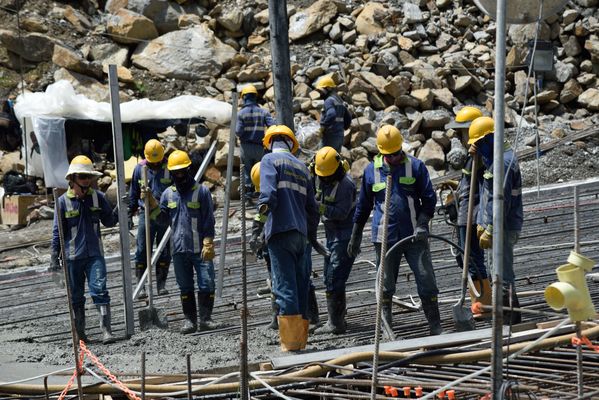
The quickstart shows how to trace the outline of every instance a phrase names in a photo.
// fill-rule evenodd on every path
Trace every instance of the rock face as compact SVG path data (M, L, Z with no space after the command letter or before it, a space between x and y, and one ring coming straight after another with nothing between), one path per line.
M294 41L309 35L322 29L337 13L337 8L334 3L326 0L319 0L306 9L299 11L290 18L289 25L289 36L290 40Z
M221 42L205 24L184 30L168 33L148 43L143 43L138 46L132 57L133 64L141 68L147 69L152 73L172 78L189 79L207 79L221 72L223 64L231 60L236 53L233 48Z

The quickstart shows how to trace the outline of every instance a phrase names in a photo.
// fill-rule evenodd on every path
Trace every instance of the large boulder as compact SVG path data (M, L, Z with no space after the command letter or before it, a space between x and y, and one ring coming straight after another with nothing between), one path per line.
M75 51L59 45L55 44L52 60L54 64L72 71L98 78L102 78L103 74L100 66L94 63L91 63L83 58L81 54L79 54Z
M0 29L0 43L2 43L6 49L19 55L24 59L29 61L38 62L50 60L52 58L54 41L49 37L40 33L22 33L20 39L18 33L4 29Z
M158 37L158 32L152 20L142 15L126 9L121 9L114 14L110 15L107 21L107 32L112 35L114 41L127 44L132 43L136 43L142 40L150 40Z
M383 4L375 2L368 2L357 18L355 24L357 32L364 35L375 35L385 31L385 28L379 23L380 17L383 17L387 14L388 10Z
M293 41L302 38L318 31L328 24L337 13L337 7L333 2L326 0L319 0L306 9L299 11L290 18L289 25L289 38Z
M120 46L114 43L108 43L96 45L91 47L89 54L89 58L102 64L114 64L118 66L127 66L128 62L128 55L129 51L127 47Z
M184 8L175 2L164 0L108 0L105 7L106 11L113 14L124 8L142 15L153 21L159 33L164 34L178 29L178 20L180 16L185 14L186 12L196 14L202 11L193 6Z
M203 24L185 30L168 33L148 43L143 43L138 46L131 59L134 65L148 70L154 74L173 78L193 80L198 79L209 79L219 74L224 64L233 58L236 53L235 49L221 42L207 26Z
M445 155L442 146L438 144L433 138L427 140L423 147L421 149L417 157L424 162L428 166L432 167L436 169L443 169L445 165Z
M599 111L599 89L589 88L578 97L578 103L582 105L591 111Z

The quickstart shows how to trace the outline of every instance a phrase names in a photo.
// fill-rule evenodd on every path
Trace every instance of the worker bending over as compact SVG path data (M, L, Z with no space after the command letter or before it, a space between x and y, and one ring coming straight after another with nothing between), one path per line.
M104 194L91 188L92 179L103 174L94 170L92 162L87 156L79 155L72 159L65 177L69 187L66 193L58 198L59 215L54 215L51 264L51 270L60 269L59 256L61 252L58 221L63 223L64 242L68 275L77 336L84 341L88 341L85 331L85 301L84 288L86 277L91 297L100 315L100 325L102 333L102 343L107 344L115 341L111 328L110 296L106 284L106 266L100 230L100 223L107 227L115 226L118 221L117 209L112 209Z
M522 183L518 160L507 141L504 145L504 204L503 247L502 251L503 257L503 307L520 307L515 287L515 276L513 264L514 247L518 240L523 225L523 210L521 190ZM470 154L480 154L485 170L483 176L479 181L479 187L482 187L480 198L480 207L477 219L477 235L480 247L484 249L492 249L493 219L493 180L494 156L493 150L494 142L494 122L492 118L483 116L474 120L469 129ZM503 320L505 324L516 324L521 322L521 312L517 311L505 310Z
M402 151L403 137L395 126L385 125L377 131L377 145L379 153L372 162L366 167L353 221L354 225L347 253L354 258L359 252L364 227L373 208L372 237L376 252L378 266L381 259L381 245L384 239L388 241L388 249L401 240L414 235L414 239L392 254L385 263L382 307L383 317L390 327L392 322L392 298L394 294L402 255L404 255L414 275L423 310L429 325L430 335L436 335L442 333L437 297L438 291L427 238L429 221L433 216L436 203L436 197L427 169L422 161L406 154ZM392 190L389 206L385 205L386 182L388 174L392 175ZM383 217L385 212L389 212L388 237L383 238Z
M177 283L179 287L182 307L185 320L180 333L187 334L195 332L198 327L198 308L199 310L199 330L209 330L217 327L211 317L213 311L215 286L213 260L215 256L213 240L215 232L215 224L211 194L205 186L195 182L190 172L191 160L185 151L176 150L168 157L168 168L175 184L163 191L159 205L149 190L143 194L150 196L150 206L152 210L152 218L162 225L170 225L172 232L173 261ZM197 275L198 294L197 305L194 290L194 269Z
M147 174L149 189L155 199L160 199L162 194L172 183L170 175L164 155L164 147L157 139L151 139L145 144L144 151L145 159L135 166L132 177L129 196L128 216L130 221L135 213L140 209L138 224L135 259L135 273L138 280L142 277L151 260L146 260L145 220L144 203L141 197L141 189L143 185L142 175L143 165L147 166ZM165 295L169 293L165 287L170 265L170 245L166 245L161 253L156 265L156 282L158 295ZM154 221L150 221L150 244L158 246L166 231L166 226L160 225ZM144 284L139 293L140 298L147 297Z

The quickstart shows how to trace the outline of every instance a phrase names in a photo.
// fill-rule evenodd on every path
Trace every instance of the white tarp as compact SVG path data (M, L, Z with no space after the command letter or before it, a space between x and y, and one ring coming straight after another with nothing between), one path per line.
M32 118L33 126L40 148L44 173L45 187L67 188L67 182L65 178L69 165L67 156L66 137L64 127L65 119L59 118Z
M27 93L18 96L15 105L15 112L20 121L23 117L57 117L77 119L86 119L104 122L111 122L112 116L110 103L95 101L76 93L72 85L67 80L61 80L49 85L45 92ZM232 109L230 104L217 100L188 95L184 95L165 101L154 101L147 99L135 100L120 104L121 119L124 124L144 120L169 119L187 119L197 117L203 117L208 121L227 126L231 119Z

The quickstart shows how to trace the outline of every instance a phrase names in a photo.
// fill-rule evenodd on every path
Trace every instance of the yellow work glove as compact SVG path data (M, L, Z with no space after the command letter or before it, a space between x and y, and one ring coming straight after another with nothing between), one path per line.
M483 226L479 225L478 224L476 229L477 239L481 240L480 239L485 230L485 228Z
M145 201L147 195L147 197L148 197L150 210L154 210L158 206L158 202L157 201L152 194L150 189L142 186L140 192L140 198Z
M449 180L440 184L440 188L443 189L448 189L450 188L454 190L457 190L459 182L455 180Z
M479 239L479 245L481 249L491 249L492 247L492 228L490 225L481 235Z
M203 260L206 261L211 261L214 259L215 255L213 239L212 237L205 237L203 240L202 254L201 255Z

